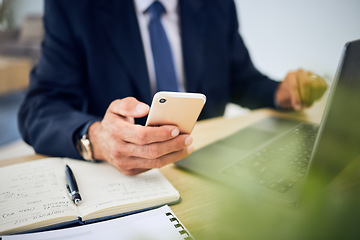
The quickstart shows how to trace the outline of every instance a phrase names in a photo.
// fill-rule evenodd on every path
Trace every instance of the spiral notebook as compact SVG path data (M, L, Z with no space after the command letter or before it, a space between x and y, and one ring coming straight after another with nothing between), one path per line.
M144 239L149 240L158 240L162 239L166 240L170 239L175 240L191 240L194 238L176 216L168 205L144 212L119 218L77 227L35 233L7 236L3 236L1 240L53 240L57 239L78 240L96 240L100 239L115 240L121 239L134 240Z

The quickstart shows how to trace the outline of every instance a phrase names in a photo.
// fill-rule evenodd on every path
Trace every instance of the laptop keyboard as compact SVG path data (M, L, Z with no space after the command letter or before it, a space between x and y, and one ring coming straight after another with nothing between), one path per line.
M302 123L294 128L270 142L268 145L264 146L242 159L238 162L222 170L223 174L236 176L244 174L244 169L248 173L255 183L276 191L283 193L287 192L290 189L301 179L305 176L311 155L312 149L314 145L318 127L310 124Z

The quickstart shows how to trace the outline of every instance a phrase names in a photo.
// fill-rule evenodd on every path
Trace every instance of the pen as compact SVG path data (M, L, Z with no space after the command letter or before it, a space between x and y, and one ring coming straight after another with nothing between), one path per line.
M75 177L71 169L67 164L65 167L66 178L67 180L67 184L66 186L69 192L69 195L71 199L74 203L75 205L79 205L81 202L82 200L79 191L76 181Z

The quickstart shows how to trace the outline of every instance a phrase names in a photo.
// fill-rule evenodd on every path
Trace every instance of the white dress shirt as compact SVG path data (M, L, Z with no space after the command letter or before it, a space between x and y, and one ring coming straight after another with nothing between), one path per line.
M172 53L174 59L175 71L178 80L179 90L181 91L185 91L185 85L183 65L182 49L181 45L180 28L178 10L178 0L157 0L161 2L166 10L161 19L163 25L165 30L171 47ZM149 33L148 26L150 19L150 15L146 11L148 8L155 0L134 0L136 13L138 21L145 53L146 61L149 75L152 94L156 93L156 83L155 70L151 46Z

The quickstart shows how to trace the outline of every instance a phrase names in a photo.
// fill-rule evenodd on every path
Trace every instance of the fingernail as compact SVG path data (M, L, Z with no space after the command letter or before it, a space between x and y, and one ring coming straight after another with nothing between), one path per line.
M185 141L185 145L188 146L192 143L193 140L191 136L190 136L186 138Z
M190 154L194 151L194 150L193 146L189 146L187 149L187 153Z
M179 133L179 129L177 128L173 129L171 132L171 136L174 137L178 135Z
M142 114L146 112L147 110L147 105L141 103L137 104L137 105L135 110L137 114Z

